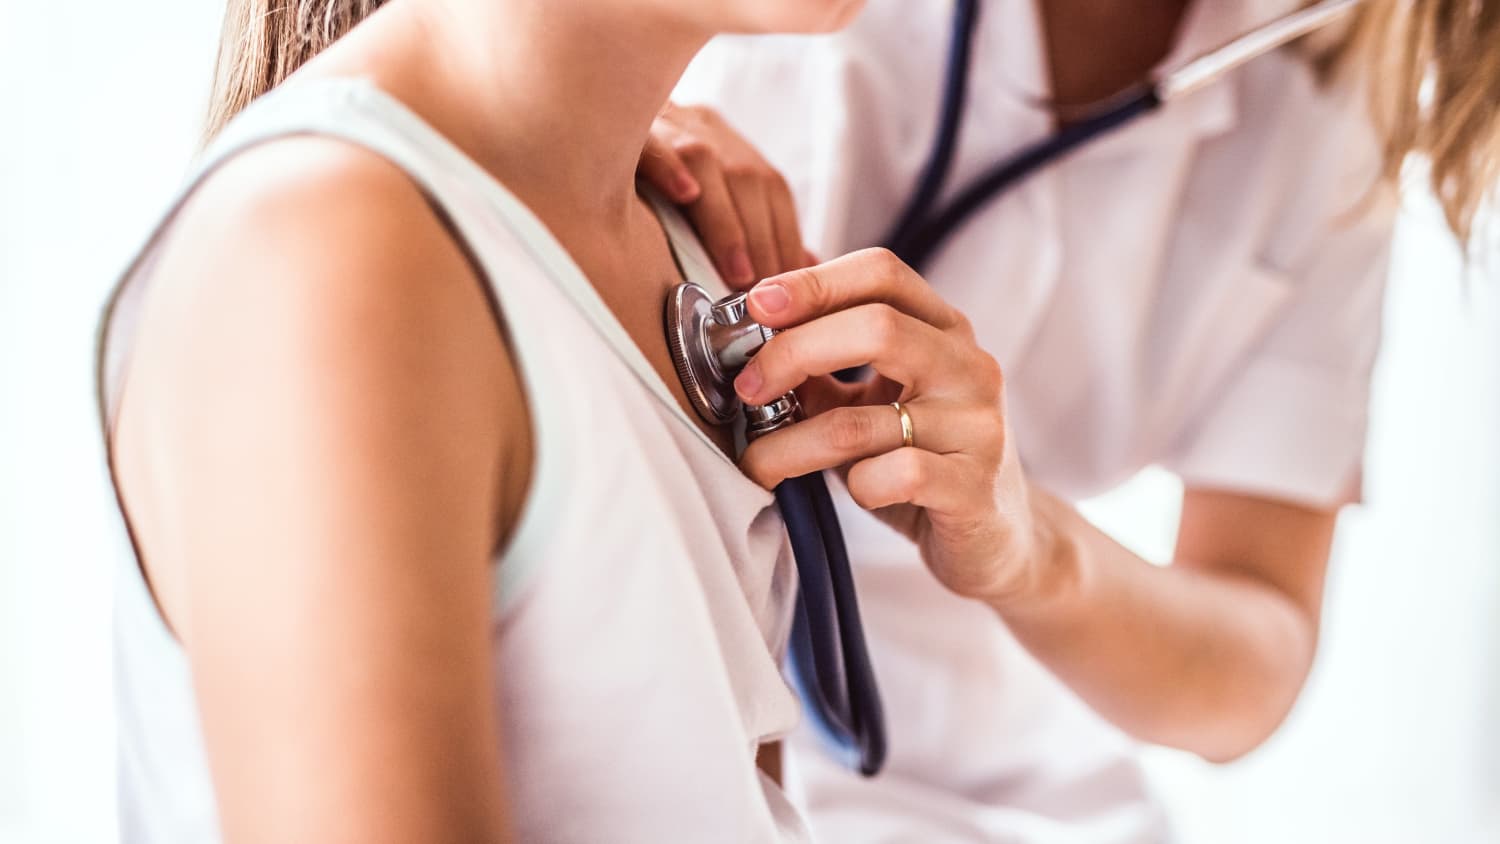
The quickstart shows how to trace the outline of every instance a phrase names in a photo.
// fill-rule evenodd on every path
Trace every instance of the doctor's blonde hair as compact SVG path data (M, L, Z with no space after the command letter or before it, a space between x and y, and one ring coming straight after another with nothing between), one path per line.
M1413 154L1427 159L1429 185L1441 204L1449 226L1462 243L1472 245L1476 213L1493 197L1500 174L1500 0L1367 0L1340 62L1369 77L1373 117L1384 145L1384 178L1398 184L1404 162Z
M1395 183L1407 158L1414 154L1428 158L1431 187L1442 205L1449 226L1462 242L1470 241L1475 215L1500 179L1500 0L1367 0L1351 35L1336 52L1339 65L1368 77L1372 100L1372 113L1384 145L1384 178ZM206 135L211 138L244 107L274 87L380 7L388 0L228 0Z

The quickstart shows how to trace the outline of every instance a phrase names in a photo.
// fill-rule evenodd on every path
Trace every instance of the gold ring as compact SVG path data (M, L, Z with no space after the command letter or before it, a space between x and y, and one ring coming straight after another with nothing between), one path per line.
M914 439L915 435L913 422L910 414L907 408L899 401L894 401L891 405L899 414L902 432L902 447L914 447Z

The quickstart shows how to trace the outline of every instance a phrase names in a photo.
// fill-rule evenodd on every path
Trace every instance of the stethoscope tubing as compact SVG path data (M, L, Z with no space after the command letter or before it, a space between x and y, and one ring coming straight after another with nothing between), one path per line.
M885 245L920 273L939 246L971 216L995 197L1080 146L1129 123L1164 104L1153 85L1131 95L1105 111L1068 126L1022 150L988 170L932 215L921 217L915 224L889 235Z
M911 266L921 272L942 243L973 214L1003 192L1082 146L1218 79L1226 73L1293 40L1328 25L1353 11L1364 0L1327 0L1289 14L1254 29L1101 105L1101 110L1027 146L1010 157L995 164L936 211L932 210L951 170L964 111L978 15L978 0L958 0L955 7L937 134L910 200L881 242Z
M814 473L782 481L774 490L794 553L800 581L788 656L790 672L815 731L841 763L872 777L883 764L887 749L883 710L863 630L852 573L834 505L822 473Z
M899 256L905 257L897 245L902 233L916 229L937 199L950 170L965 112L962 104L967 101L968 79L979 12L977 0L957 0L951 22L949 54L945 68L943 94L936 135L913 192L890 231L882 242Z

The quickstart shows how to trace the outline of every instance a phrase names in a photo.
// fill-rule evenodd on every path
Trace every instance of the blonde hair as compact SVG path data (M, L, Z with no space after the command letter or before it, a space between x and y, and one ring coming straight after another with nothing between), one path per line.
M277 86L304 64L380 7L387 0L228 0L205 134L210 139L253 100Z
M1373 117L1384 147L1384 179L1398 184L1403 164L1413 153L1428 159L1430 187L1440 203L1450 228L1463 244L1471 246L1476 213L1488 203L1500 178L1500 0L1367 0L1346 50L1347 63L1368 77Z
M1473 231L1474 217L1500 177L1500 0L1367 0L1351 36L1338 51L1338 64L1368 77L1375 122L1384 142L1384 178L1396 183L1406 158L1415 153L1429 158L1431 186L1455 235L1467 244ZM244 107L282 81L380 7L387 0L228 0L206 134L210 139Z

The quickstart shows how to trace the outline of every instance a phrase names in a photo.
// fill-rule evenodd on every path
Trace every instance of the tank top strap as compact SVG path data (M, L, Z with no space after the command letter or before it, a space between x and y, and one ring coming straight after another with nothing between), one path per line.
M685 413L662 380L569 253L528 206L427 122L371 81L360 77L329 77L295 82L275 91L246 110L207 151L198 169L205 173L240 150L275 137L304 133L342 139L378 153L406 172L449 217L460 237L471 244L479 240L469 208L480 207L486 216L501 219L517 250L543 269L545 278L564 294L580 314L628 366L641 384L709 446L714 444ZM658 197L647 194L687 278L717 293L726 289L695 235L677 212ZM487 280L497 300L526 291L506 291L507 286L535 274L490 272Z
M564 328L508 319L505 304L536 302L538 284L549 284L569 257L557 244L558 256L544 248L557 242L523 204L437 132L371 82L361 78L321 78L289 84L257 100L229 124L194 163L167 210L110 295L97 335L97 402L107 455L138 319L158 250L185 204L217 168L256 145L295 136L317 136L344 141L375 154L402 170L426 197L470 256L517 362L533 423L534 464L526 508L498 564L492 604L498 612L520 593L554 533L579 465L566 441L576 404L550 375L553 362L538 359L537 332ZM576 324L566 310L555 312L570 325L563 330L585 332L593 321L583 305ZM515 205L497 216L491 211L496 199L488 190Z

